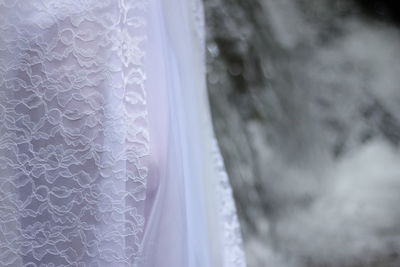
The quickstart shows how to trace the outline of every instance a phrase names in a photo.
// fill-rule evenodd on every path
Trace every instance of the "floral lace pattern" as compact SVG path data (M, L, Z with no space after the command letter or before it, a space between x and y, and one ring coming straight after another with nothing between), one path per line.
M0 0L0 266L114 266L137 266L141 253L141 242L144 224L144 207L149 149L144 68L143 64L146 20L146 0L29 0Z

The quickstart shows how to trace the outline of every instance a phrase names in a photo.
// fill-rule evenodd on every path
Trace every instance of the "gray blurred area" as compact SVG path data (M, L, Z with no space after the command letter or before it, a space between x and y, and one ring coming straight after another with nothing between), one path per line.
M400 266L400 31L394 1L386 1L316 0L205 0L208 35L207 51L208 69L208 83L215 127L233 187L240 217L249 267L373 267Z

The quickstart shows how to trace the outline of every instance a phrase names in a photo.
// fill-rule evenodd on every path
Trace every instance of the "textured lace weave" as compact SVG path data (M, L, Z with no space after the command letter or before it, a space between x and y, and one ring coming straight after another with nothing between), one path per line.
M146 0L0 0L0 266L136 266L140 260L142 235L144 224L144 206L149 148L143 64L144 53Z
M242 244L242 240L239 221L238 221L236 209L229 180L225 168L223 160L216 138L212 137L213 143L213 152L215 164L219 175L218 185L219 203L219 213L221 217L222 225L222 242L224 254L223 261L223 267L246 267L246 262Z

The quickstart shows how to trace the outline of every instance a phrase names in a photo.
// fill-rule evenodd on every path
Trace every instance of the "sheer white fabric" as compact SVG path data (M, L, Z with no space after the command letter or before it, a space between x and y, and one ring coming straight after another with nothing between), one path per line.
M163 267L241 267L245 265L235 208L223 164L213 136L204 79L204 25L201 2L194 0L0 0L0 266L114 266Z

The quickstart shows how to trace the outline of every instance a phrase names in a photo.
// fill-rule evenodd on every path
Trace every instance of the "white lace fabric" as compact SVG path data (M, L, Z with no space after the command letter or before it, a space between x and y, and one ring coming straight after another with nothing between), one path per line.
M111 264L125 266L133 264L140 253L140 242L144 224L143 203L145 196L147 169L146 158L149 154L144 83L145 76L142 67L145 52L140 46L145 40L145 1L131 0L109 1L3 1L0 5L0 87L0 266L34 266L44 262L49 266L75 266L87 264L93 266Z
M160 1L153 0L0 0L0 266L25 267L44 266L112 266L203 267L212 266L207 256L206 243L194 241L193 232L206 232L193 216L204 216L196 207L201 207L201 200L211 193L196 188L200 175L182 158L189 149L177 138L188 133L190 127L177 128L188 117L182 116L175 121L168 114L162 121L161 134L150 127L154 121L149 116L149 99L154 105L154 98L159 97L169 114L185 113L169 102L173 95L179 96L179 90L183 90L184 82L170 83L167 65L174 65L173 61L160 51L150 51L154 40L164 40L162 36L156 38L153 30L165 27L159 14ZM218 220L225 231L224 251L235 250L234 255L227 252L226 267L244 267L239 229L226 175L221 175L224 192L221 201L224 207ZM202 7L197 1L189 17L195 18L200 42L204 41ZM154 88L156 76L165 76L166 83L159 82L161 88ZM156 139L168 140L165 151L153 147L162 142ZM164 117L157 114L162 109L152 107L152 118ZM150 61L146 66L146 58L149 54L161 62ZM159 266L152 263L163 261L174 265ZM218 158L216 167L222 172L223 166ZM158 74L156 66L166 73ZM157 44L164 49L168 44ZM177 53L176 58L182 58L183 54ZM164 159L173 153L173 159ZM176 233L172 239L167 233ZM199 89L193 84L193 90L205 90ZM184 246L193 252L184 251Z

